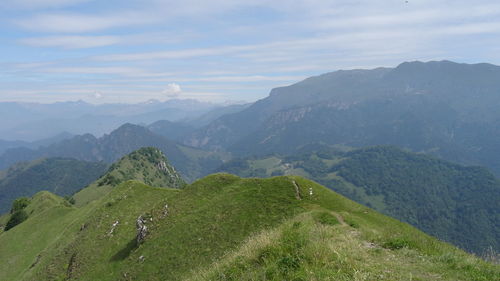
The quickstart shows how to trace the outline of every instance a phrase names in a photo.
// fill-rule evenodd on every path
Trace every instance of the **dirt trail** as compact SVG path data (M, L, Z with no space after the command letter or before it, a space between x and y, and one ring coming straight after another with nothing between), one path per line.
M347 224L344 220L342 216L340 214L333 212L332 213L337 219L341 225L346 226Z
M295 188L295 196L297 200L301 200L302 199L300 193L300 189L298 185L295 180L292 180L292 182Z

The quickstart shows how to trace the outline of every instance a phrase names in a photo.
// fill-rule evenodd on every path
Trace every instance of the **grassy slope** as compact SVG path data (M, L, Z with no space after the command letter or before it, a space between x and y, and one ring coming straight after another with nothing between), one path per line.
M69 215L74 209L66 204L62 198L47 192L40 192L34 196L27 210L30 216L27 220L9 231L5 232L0 235L0 252L2 256L2 261L0 264L0 280L18 280L21 273L29 268L36 260L38 255L48 249L61 238L65 238L59 234L72 223Z
M215 174L198 181L182 190L153 188L134 181L122 183L102 198L80 208L56 204L0 236L0 280L372 280L376 279L393 280L409 279L418 280L498 280L499 269L423 233L408 225L382 215L349 200L317 184L299 177L279 177L268 179L242 179L228 174ZM147 213L153 218L148 224L150 232L145 242L138 246L135 242L135 219ZM297 199L294 181L298 184L301 200ZM168 204L168 215L164 216L165 204ZM119 222L111 234L112 223ZM30 269L40 252L38 262Z
M470 251L481 254L490 246L498 250L498 229L500 219L495 201L499 193L499 182L486 170L473 167L465 167L419 154L410 153L390 147L372 147L340 154L322 152L279 158L275 156L256 159L242 159L229 162L222 166L219 171L232 173L247 177L268 177L274 174L299 175L316 181L358 202L373 208L378 211L409 223L429 233Z
M121 158L117 163L113 164L105 175L89 186L81 190L73 196L76 202L76 206L81 206L86 204L103 196L111 191L113 187L128 180L135 180L140 181L152 186L165 187L182 187L185 183L178 174L165 157L161 151L153 148L142 148ZM164 163L166 169L162 170L158 168L158 163Z

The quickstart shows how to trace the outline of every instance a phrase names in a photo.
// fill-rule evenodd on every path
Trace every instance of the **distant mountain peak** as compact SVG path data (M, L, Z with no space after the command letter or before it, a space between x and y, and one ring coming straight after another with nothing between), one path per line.
M146 127L134 124L129 123L125 123L105 136L110 137L114 137L133 134L136 135L151 135L152 133L151 131L146 128Z
M146 129L142 126L130 123L126 123L122 125L112 132L121 131L119 130L136 129Z

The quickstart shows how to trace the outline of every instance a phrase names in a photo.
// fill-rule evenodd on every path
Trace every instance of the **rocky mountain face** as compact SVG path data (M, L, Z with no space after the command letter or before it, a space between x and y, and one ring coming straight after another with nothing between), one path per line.
M500 104L500 67L488 64L459 64L447 61L425 63L419 62L404 63L395 68L382 68L371 70L339 71L309 78L296 84L272 90L270 96L257 102L239 113L223 116L186 138L183 142L193 146L231 151L237 155L263 154L276 152L291 153L312 142L357 147L368 145L395 145L421 152L428 152L449 160L467 164L483 165L500 174L500 161L494 155L500 151L500 115L497 109Z

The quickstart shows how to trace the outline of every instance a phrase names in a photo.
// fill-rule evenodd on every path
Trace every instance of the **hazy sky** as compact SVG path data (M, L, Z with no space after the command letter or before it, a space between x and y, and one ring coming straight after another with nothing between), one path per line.
M93 103L112 102L136 102L150 99L187 98L216 101L233 100L251 101L266 96L271 88L296 82L306 77L340 69L394 66L404 61L445 59L470 63L481 62L500 63L500 4L496 1L378 0L297 0L291 1L269 0L214 0L210 1L182 0L0 0L0 101L32 101L47 102L82 99Z

